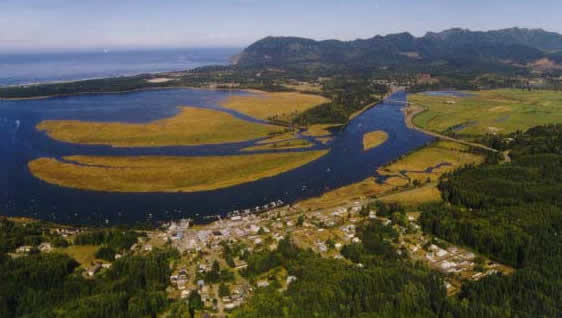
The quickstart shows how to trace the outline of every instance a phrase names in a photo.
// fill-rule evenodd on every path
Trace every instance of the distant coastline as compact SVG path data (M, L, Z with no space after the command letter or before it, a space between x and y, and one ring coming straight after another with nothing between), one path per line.
M247 91L249 92L253 90L242 89L210 88L197 87L185 86L168 86L164 87L147 87L135 89L119 91L112 91L90 92L81 92L65 94L53 95L49 95L32 97L12 98L8 98L0 97L0 100L9 101L36 100L41 100L45 99L65 97L78 96L88 95L105 94L122 94L145 91L153 90L176 89L188 89L211 90L219 90L226 91L230 90L243 91ZM69 83L80 82L82 81L71 81L67 82L62 82L62 84ZM48 84L37 84L40 85L50 85ZM253 91L256 92L256 90Z
M109 79L145 75L149 76L154 74L184 71L210 65L228 65L232 55L239 53L240 49L236 48L177 48L173 49L164 48L160 49L140 49L120 50L108 52L95 50L91 51L32 52L12 53L0 53L0 63L2 70L0 77L0 88L28 87L42 85L59 84L101 79Z
M32 82L16 84L4 85L0 85L0 89L5 88L9 88L26 87L46 85L57 84L64 84L80 82L92 80L96 80L113 79L123 78L136 77L145 75L150 76L167 74L177 72L184 72L190 70L188 69L184 70L168 71L163 72L159 71L151 72L144 72L124 74L112 76L88 77L70 80L56 80L48 81Z

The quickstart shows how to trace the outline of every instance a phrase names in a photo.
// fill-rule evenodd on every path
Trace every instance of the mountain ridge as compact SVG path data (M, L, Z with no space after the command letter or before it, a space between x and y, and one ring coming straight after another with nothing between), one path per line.
M514 28L486 31L472 31L468 29L453 28L439 32L427 32L423 37L416 37L407 32L384 35L376 35L370 38L347 41L333 40L316 40L293 36L279 37L269 36L255 42L246 48L240 55L236 61L238 65L296 65L304 63L341 64L362 64L366 66L395 64L400 63L430 63L442 60L452 62L460 60L478 62L492 62L511 61L518 64L527 64L542 58L546 58L562 49L562 34L547 31L540 29Z

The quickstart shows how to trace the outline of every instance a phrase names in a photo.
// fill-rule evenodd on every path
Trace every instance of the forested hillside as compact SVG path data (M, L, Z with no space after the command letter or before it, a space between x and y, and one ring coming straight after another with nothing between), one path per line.
M458 70L468 67L472 71L478 71L479 67L488 67L488 71L509 68L507 64L525 64L550 56L546 51L562 50L562 35L547 31L515 28L494 31L478 32L455 28L438 33L427 33L424 37L417 38L408 33L402 33L344 42L335 40L319 41L294 37L268 37L249 46L239 57L238 64L243 66L260 65L304 67L308 68L312 65L327 67L340 67L344 65L349 69L362 69L384 65L407 65L411 68L434 70L448 64Z
M471 247L499 261L515 266L517 270L513 276L488 278L480 282L465 285L460 297L485 308L486 312L519 317L559 317L562 312L562 216L562 125L535 127L524 133L515 133L505 146L511 148L512 164L496 164L462 169L446 176L439 185L445 199L454 206L435 205L426 207L420 219L424 230L452 242Z
M55 252L49 253L40 253L36 248L27 256L10 256L7 252L14 252L15 247L21 244L28 244L36 246L39 242L49 240L48 227L40 223L20 224L3 219L0 223L0 317L101 317L154 317L159 313L168 308L169 302L165 290L168 285L170 272L169 261L180 256L176 250L157 250L142 256L125 256L113 262L112 266L95 280L88 278L75 259L65 254ZM78 235L75 244L93 244L104 246L99 250L126 250L136 241L137 235L132 231L122 231L104 230ZM51 244L62 247L69 245L66 240L53 237Z

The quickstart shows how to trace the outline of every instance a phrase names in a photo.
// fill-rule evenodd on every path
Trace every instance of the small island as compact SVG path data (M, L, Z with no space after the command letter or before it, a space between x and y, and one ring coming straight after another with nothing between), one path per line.
M385 142L388 138L388 134L385 132L381 130L371 132L367 133L363 136L363 150L366 151L370 150L377 147Z
M203 108L187 107L181 107L180 111L176 116L143 124L114 122L90 122L70 120L58 121L43 121L37 126L38 130L46 132L50 137L60 141L83 144L102 144L117 147L154 147L184 145L215 144L238 142L266 137L272 134L282 132L284 127L249 122L239 119L227 113Z

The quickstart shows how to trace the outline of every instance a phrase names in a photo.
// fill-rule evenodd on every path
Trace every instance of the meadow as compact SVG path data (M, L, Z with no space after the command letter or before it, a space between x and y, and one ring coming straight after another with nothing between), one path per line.
M96 252L99 250L99 246L89 245L73 245L68 247L55 249L56 252L66 254L74 259L80 264L86 267L90 265L93 262L99 260L95 256Z
M380 200L384 202L397 202L405 206L416 206L423 203L436 202L442 201L441 194L440 192L434 184L430 184L425 186L394 193L381 197Z
M322 96L292 92L271 93L258 92L254 96L231 96L221 103L221 106L249 115L256 118L265 119L277 120L289 122L295 118L299 114L318 105L329 102L329 100Z
M52 138L69 143L92 144L101 144L119 147L149 147L183 145L215 144L237 142L266 137L271 134L281 132L283 128L276 126L253 123L238 119L227 113L201 108L188 107L182 107L180 112L176 116L143 124L114 122L90 122L69 120L55 121L44 121L38 124L37 129L46 133Z
M484 91L470 92L470 96L462 97L440 96L430 96L422 94L408 95L409 102L425 107L425 111L416 115L413 120L416 126L439 133L452 132L462 135L483 135L489 133L506 134L519 130L525 130L532 127L549 123L562 123L562 94L556 91L511 89L501 89Z
M49 183L67 187L89 190L119 192L191 192L212 190L254 181L279 174L299 167L319 158L329 152L324 151L260 154L229 156L197 157L147 156L127 157L73 156L65 157L66 162L50 158L42 158L31 161L28 165L31 172L34 176Z

